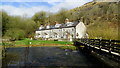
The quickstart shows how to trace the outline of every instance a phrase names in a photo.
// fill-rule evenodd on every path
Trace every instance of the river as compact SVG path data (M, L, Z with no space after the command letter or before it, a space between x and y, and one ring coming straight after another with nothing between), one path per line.
M18 66L16 67L23 66L28 68L29 67L37 67L41 66L39 67L52 66L66 66L73 67L71 66L85 67L92 68L96 66L97 67L105 67L105 64L104 64L96 59L97 58L91 57L93 56L86 55L82 52L74 50L74 51L66 49L61 49L57 47L23 47L19 48L11 48L7 49L7 53L6 51L7 55L8 53L7 58L8 58L7 61L4 62L8 62L7 65L7 67Z

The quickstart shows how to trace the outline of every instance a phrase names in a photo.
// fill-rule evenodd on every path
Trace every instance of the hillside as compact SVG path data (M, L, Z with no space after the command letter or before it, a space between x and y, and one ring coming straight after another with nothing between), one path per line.
M111 39L118 39L118 3L116 2L89 2L81 6L70 10L62 9L57 13L53 14L49 13L48 18L47 16L45 20L44 16L45 18L45 12L41 12L37 13L33 16L33 20L37 23L45 25L52 24L50 25L54 25L56 23L53 21L57 21L59 23L64 23L64 21L67 17L68 19L69 17L70 21L75 21L80 19L80 20L84 22L87 27L87 33L89 34L89 38L96 38ZM44 18L40 18L42 19L41 20L37 18L42 17ZM43 20L44 19L44 22Z
M88 30L87 31L89 35L90 38L96 38L111 39L118 39L118 3L116 2L90 2L80 7L78 7L74 9L70 10L70 12L78 13L77 14L78 16L76 17L80 18L83 17L83 20L86 25Z

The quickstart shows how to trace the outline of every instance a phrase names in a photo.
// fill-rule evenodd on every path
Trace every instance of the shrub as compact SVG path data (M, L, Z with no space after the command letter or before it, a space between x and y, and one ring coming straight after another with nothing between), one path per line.
M10 29L6 31L5 36L9 37L11 41L12 40L19 40L25 38L25 32L23 30L19 29Z

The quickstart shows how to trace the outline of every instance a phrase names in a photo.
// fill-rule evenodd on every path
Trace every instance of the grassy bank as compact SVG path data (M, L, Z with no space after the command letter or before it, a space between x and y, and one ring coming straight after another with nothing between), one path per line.
M119 40L118 37L118 27L117 23L107 22L100 22L96 23L92 25L89 26L87 30L88 34L89 34L89 38L95 39L96 38L108 39Z
M58 48L65 49L75 50L78 49L74 46L62 46Z
M69 46L73 45L73 42L67 41L60 41L46 40L35 40L26 39L22 40L17 40L13 42L4 42L3 45L5 45L7 47L28 47L28 46L33 47L36 46L34 47L39 46L65 46L69 45Z
M15 45L34 45L47 44L55 44L68 45L72 45L74 43L67 41L59 41L47 40L36 40L24 39L25 40L21 40L15 41Z

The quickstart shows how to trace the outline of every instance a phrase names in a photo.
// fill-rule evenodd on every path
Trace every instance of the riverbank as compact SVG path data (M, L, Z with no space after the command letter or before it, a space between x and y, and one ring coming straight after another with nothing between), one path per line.
M8 46L4 47L7 48L15 48L28 47L57 47L61 49L66 49L73 50L77 50L77 48L75 46L71 45L66 45L54 44L42 44L40 45L20 45Z
M13 41L1 42L5 44L2 45L37 45L50 44L55 45L53 44L57 45L59 44L60 45L73 45L73 42L67 41L61 41L47 40L34 40L26 39L22 39L24 40L19 40Z
M34 40L26 39L22 39L24 40L20 40L12 41L2 42L2 45L9 46L7 45L12 46L24 46L22 47L30 45L28 46L47 46L45 45L50 46L48 45L52 46L51 45L55 46L62 45L73 45L73 42L67 41L61 41L47 40Z
M72 49L72 50L77 48L74 46L72 45L74 45L73 42L69 41L61 41L47 40L32 40L28 39L24 39L22 40L18 40L10 42L3 42L3 44L6 48L10 48L21 47L41 47L45 46L46 47L52 47L53 45L53 47L57 46L63 49Z
M73 46L62 46L58 48L65 49L76 50L77 50L77 47Z
M8 48L12 48L23 47L60 47L64 48L69 47L67 48L74 47L73 45L67 45L55 44L41 44L39 45L15 45L11 46L7 45L4 47Z

